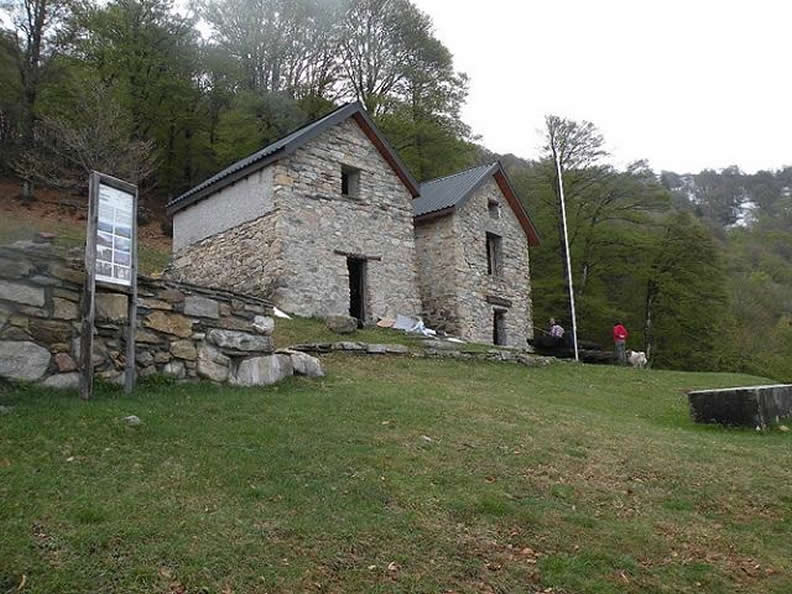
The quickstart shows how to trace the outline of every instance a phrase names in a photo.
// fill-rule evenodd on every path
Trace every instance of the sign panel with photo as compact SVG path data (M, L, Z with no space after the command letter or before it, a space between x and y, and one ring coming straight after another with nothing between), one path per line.
M132 241L134 198L131 194L107 185L99 183L99 192L96 247L96 279L100 281L128 286L131 286Z

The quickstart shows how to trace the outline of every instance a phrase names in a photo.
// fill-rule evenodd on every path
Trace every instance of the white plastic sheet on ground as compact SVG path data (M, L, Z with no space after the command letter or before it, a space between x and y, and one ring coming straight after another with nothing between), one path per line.
M392 327L398 330L403 330L412 333L418 333L427 336L436 336L436 331L425 327L423 320L420 318L413 318L399 314L397 314L396 319Z

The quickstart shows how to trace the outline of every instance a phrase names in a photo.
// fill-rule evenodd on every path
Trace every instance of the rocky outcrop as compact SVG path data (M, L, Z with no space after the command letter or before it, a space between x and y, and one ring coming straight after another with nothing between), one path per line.
M287 355L290 357L293 370L295 374L310 377L322 377L326 375L319 359L300 351L289 349L278 351L278 353Z

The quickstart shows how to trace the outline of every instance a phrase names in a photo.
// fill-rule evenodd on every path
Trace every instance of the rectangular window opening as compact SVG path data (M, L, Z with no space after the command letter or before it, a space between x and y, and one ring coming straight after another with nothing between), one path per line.
M489 217L492 219L497 220L501 218L500 203L496 200L488 200L488 207Z
M359 197L360 177L360 170L342 164L341 171L341 195L349 197Z
M487 233L486 236L487 260L487 270L489 275L494 276L500 276L502 264L502 237L492 233Z

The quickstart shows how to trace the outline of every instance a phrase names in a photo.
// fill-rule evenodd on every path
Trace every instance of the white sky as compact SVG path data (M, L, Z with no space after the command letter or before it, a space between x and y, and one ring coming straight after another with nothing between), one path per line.
M667 169L682 173L737 164L746 172L792 165L792 0L662 0L488 0L484 3L465 0L412 0L435 21L436 34L454 54L456 67L471 76L470 93L463 116L490 150L534 158L542 145L539 130L547 113L592 121L602 130L617 166L639 158L647 158L655 170Z

